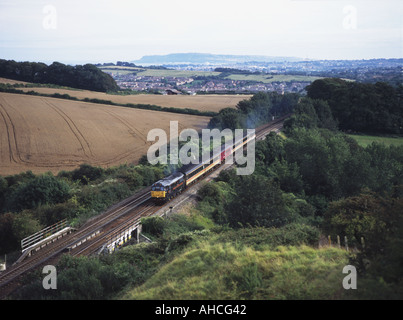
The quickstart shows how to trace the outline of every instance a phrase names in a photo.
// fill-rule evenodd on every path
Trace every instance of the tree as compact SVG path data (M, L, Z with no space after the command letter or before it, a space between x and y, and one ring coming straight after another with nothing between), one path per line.
M327 232L334 236L339 235L342 237L347 236L351 244L358 245L361 249L361 237L365 238L367 247L376 244L378 241L369 241L380 237L384 237L388 229L388 225L386 217L385 204L381 198L372 193L368 192L356 196L331 202L328 209L325 214L325 220L324 225Z
M48 83L58 85L103 92L120 90L119 88L111 76L103 72L95 66L90 64L73 66L65 65L59 62L55 62L48 66L42 63L28 62L17 62L0 59L0 77L37 83Z
M61 203L66 201L70 196L70 187L66 182L62 181L51 175L41 175L28 182L22 183L18 185L8 200L8 207L13 210L18 211L25 209L32 209L41 205Z
M81 164L79 168L74 170L72 173L72 179L75 180L79 180L81 183L86 184L91 181L94 181L102 177L104 171L102 168L98 167L94 167L88 164Z
M17 237L14 235L13 231L14 215L10 213L3 213L5 214L0 214L0 254L4 254L13 251L17 249L19 244L18 241Z
M227 205L225 209L227 213L230 226L237 228L249 225L254 226L275 227L279 227L291 222L294 219L286 209L285 203L282 192L279 187L266 177L255 175L249 176L242 176L239 183L236 187L237 196Z
M7 180L0 176L0 208L2 208L4 200L4 196L8 188L8 184ZM1 209L0 211L1 213Z
M325 100L330 107L333 116L342 130L351 130L363 132L384 133L403 133L403 108L401 96L401 86L396 88L386 83L379 82L375 84L352 82L331 78L317 80L307 87L308 98Z
M288 133L295 128L304 128L308 129L317 128L323 128L328 129L334 131L337 129L337 124L333 117L329 106L327 102L323 100L313 99L307 98L303 98L294 109L294 114L290 118L285 121L284 126Z
M403 199L400 198L382 197L375 193L368 191L357 196L351 197L330 203L329 208L325 214L324 227L325 231L332 235L348 236L349 244L356 246L360 249L356 261L360 267L360 271L364 273L366 272L371 276L377 279L381 277L386 281L401 285L402 273L403 252L402 248L403 240ZM365 243L360 242L362 237Z

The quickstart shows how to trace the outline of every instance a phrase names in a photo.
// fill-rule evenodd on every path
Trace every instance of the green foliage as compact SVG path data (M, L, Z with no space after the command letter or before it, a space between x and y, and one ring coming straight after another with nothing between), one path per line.
M379 144L383 144L387 146L392 145L400 146L403 145L403 137L399 137L394 135L392 136L371 136L360 134L354 134L348 135L348 136L354 139L360 146L365 147L369 146L370 145L374 142L375 142Z
M55 62L48 66L42 63L28 62L16 62L12 60L8 60L0 59L0 76L11 79L20 80L28 82L41 83L47 83L81 89L104 92L111 91L116 91L119 89L116 83L111 76L103 72L95 66L90 64L73 66L65 65L59 62Z
M38 280L26 286L14 295L18 299L44 299L67 300L97 300L109 298L126 284L133 278L136 272L134 268L129 263L121 262L115 264L108 261L102 261L97 258L77 257L77 258L67 255L63 255L58 265L57 284L57 290L44 290L42 286L41 278L38 274Z
M403 272L402 266L403 256L403 198L382 197L375 193L369 192L337 201L330 204L325 216L324 229L332 235L348 236L349 245L358 247L360 251L351 260L351 264L356 265L359 269L361 289L356 298L365 299L401 299L403 295L401 288Z
M81 191L77 196L79 203L85 207L87 212L95 212L92 215L99 213L106 209L109 206L131 195L131 191L126 184L116 183L115 182L104 184L96 188L91 186L87 186L83 187Z
M157 217L149 217L143 218L141 219L142 229L143 232L157 237L162 235L164 231L165 225L165 220L161 217L155 216Z
M38 207L37 209L33 211L34 217L38 220L41 225L45 226L49 226L54 224L64 219L71 221L76 218L77 214L79 211L79 205L77 201L77 197L75 195L73 198L66 202L53 205L46 205Z
M240 291L239 296L244 299L250 299L254 297L258 290L262 285L263 277L260 271L258 270L258 266L256 262L252 262L252 263L244 265L240 269L236 269L226 277L224 281L230 285L234 286L236 291Z
M288 209L287 211L285 200L282 192L279 187L270 180L262 176L252 175L250 176L242 176L239 184L236 188L237 195L225 208L227 213L230 226L236 228L249 225L254 226L279 227L296 219Z
M8 187L8 183L6 179L4 177L0 176L0 197L2 197L5 192L6 191Z
M328 78L315 81L307 87L308 96L313 99L318 99L325 100L329 105L333 115L342 130L350 130L362 132L383 133L403 133L403 110L401 96L403 91L403 86L394 87L386 83L379 82L375 84L343 81L345 80Z
M218 115L212 117L209 124L209 128L214 128L223 129L227 128L231 129L244 128L254 128L267 122L271 121L273 116L281 116L290 113L297 104L299 96L295 94L290 94L280 95L276 93L268 93L259 92L251 98L252 99L240 101L236 109L230 108L221 109Z
M14 232L15 232L14 226L13 228L15 215L9 213L0 214L0 254L4 254L13 251L17 249L19 245L19 240Z
M158 167L125 165L106 169L86 165L82 165L75 170L68 172L64 171L59 173L56 177L50 174L36 176L30 171L11 176L0 177L0 229L1 235L0 254L8 253L13 250L18 250L21 239L29 234L39 230L38 228L51 225L63 219L67 219L72 226L78 227L88 219L100 213L112 205L131 195L133 191L150 184L163 176L163 170Z
M284 140L280 136L273 132L266 136L266 138L262 141L257 142L256 147L256 160L263 163L264 167L268 167L276 161L280 161L284 159L285 155L284 146Z
M337 129L337 124L333 117L329 106L327 102L322 100L316 100L308 98L302 98L294 110L294 114L288 119L284 123L284 127L287 133L293 128L307 128L305 129L323 128L328 129L334 131Z
M363 193L357 196L351 197L330 203L329 207L325 215L324 227L328 233L334 235L347 236L352 244L357 245L368 256L379 254L384 250L383 245L388 234L394 230L399 220L403 207L403 201L400 199L383 198L376 194L372 193ZM365 238L365 247L361 248L361 238Z
M60 172L58 176L60 177L64 177L74 181L77 180L81 182L81 183L85 185L91 183L89 182L95 181L98 179L102 178L104 174L104 169L103 169L99 167L95 167L88 164L82 164L76 169L72 171L68 172L64 171Z
M43 226L39 224L39 222L35 218L31 212L27 211L23 211L18 214L14 215L13 223L12 227L14 236L18 239L22 239L31 235L43 229Z
M164 173L162 168L156 166L152 166L140 165L135 168L136 172L142 176L143 180L143 186L149 186L153 184L155 182L163 178L164 177Z
M33 209L41 205L61 203L67 201L70 196L70 187L66 182L59 180L52 175L41 175L27 182L20 183L11 193L10 197L7 201L7 206L10 210L17 211L24 209Z
M5 196L6 192L8 189L8 183L6 179L1 176L0 177L0 208L2 208L3 204L5 200ZM1 210L0 211L1 213Z
M279 228L274 228L256 227L252 228L230 229L219 232L217 239L212 243L233 243L240 247L249 247L257 250L274 249L279 246L297 246L303 244L313 246L317 244L319 238L320 232L318 228L307 224L295 223L291 223Z
M230 299L234 300L245 299L330 299L336 294L340 287L340 271L347 262L346 254L343 250L331 249L318 250L304 246L298 247L280 247L274 250L257 251L247 247L239 249L230 244L214 244L202 243L195 248L187 250L162 268L142 285L127 292L123 299L172 299L176 300L187 299L206 299L221 300Z

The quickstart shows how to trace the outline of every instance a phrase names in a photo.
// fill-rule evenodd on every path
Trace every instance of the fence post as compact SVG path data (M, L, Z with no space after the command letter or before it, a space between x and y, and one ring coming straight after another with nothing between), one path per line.
M330 247L331 245L331 237L332 236L328 235L328 243Z
M347 251L349 251L348 245L348 241L347 236L344 237L345 243L346 252Z
M337 243L339 250L341 246L340 243L340 237L341 236L337 235Z

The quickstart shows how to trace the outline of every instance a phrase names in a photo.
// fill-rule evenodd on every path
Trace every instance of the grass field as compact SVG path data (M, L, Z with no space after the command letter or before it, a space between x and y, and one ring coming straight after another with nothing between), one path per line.
M7 93L0 93L0 175L16 174L28 170L38 173L49 171L56 173L61 170L71 170L83 163L105 167L126 163L136 163L142 155L146 154L149 147L152 143L147 141L147 135L150 130L156 128L162 129L169 133L170 121L178 121L180 131L186 128L193 128L199 131L207 126L210 118L206 117L136 109L51 98Z
M373 142L382 143L386 145L403 145L403 137L386 137L378 136L358 135L349 135L347 136L351 137L357 141L359 145L365 147Z
M152 69L147 69L146 71L140 72L138 74L139 76L143 76L164 77L187 77L206 76L216 76L220 75L220 72L197 71L178 70L174 70Z
M254 81L266 83L279 82L288 82L292 81L309 82L314 81L318 79L320 79L320 77L309 76L295 75L257 75L237 74L233 74L226 77L226 79L235 80Z
M136 72L138 76L166 77L186 77L207 76L217 76L221 74L220 72L199 71L185 70L163 69L147 69L132 67L125 67L108 66L99 68L103 71L110 73L110 72L122 74L127 74Z
M208 76L217 76L221 75L221 72L205 71L177 70L165 69L144 69L132 67L115 67L111 66L109 67L102 67L101 70L105 72L115 72L121 74L126 74L136 72L138 76L168 77L185 77ZM234 80L253 81L266 83L279 82L302 81L307 82L311 82L321 78L321 77L310 76L296 75L283 75L257 74L259 75L251 74L232 74L224 78L227 79Z

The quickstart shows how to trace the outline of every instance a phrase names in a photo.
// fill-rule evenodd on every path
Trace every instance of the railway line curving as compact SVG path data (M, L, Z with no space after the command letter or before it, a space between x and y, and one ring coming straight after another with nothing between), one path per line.
M150 216L161 210L161 206L156 205L151 199L151 188L147 187L139 192L111 207L102 214L90 220L80 228L74 232L62 238L13 266L8 270L0 274L0 299L3 299L17 288L22 275L36 268L57 260L62 254L68 252L73 256L90 255L95 253L110 239L113 234L131 226L140 224L140 218ZM261 141L269 132L280 130L287 115L260 127L256 129L256 139Z

